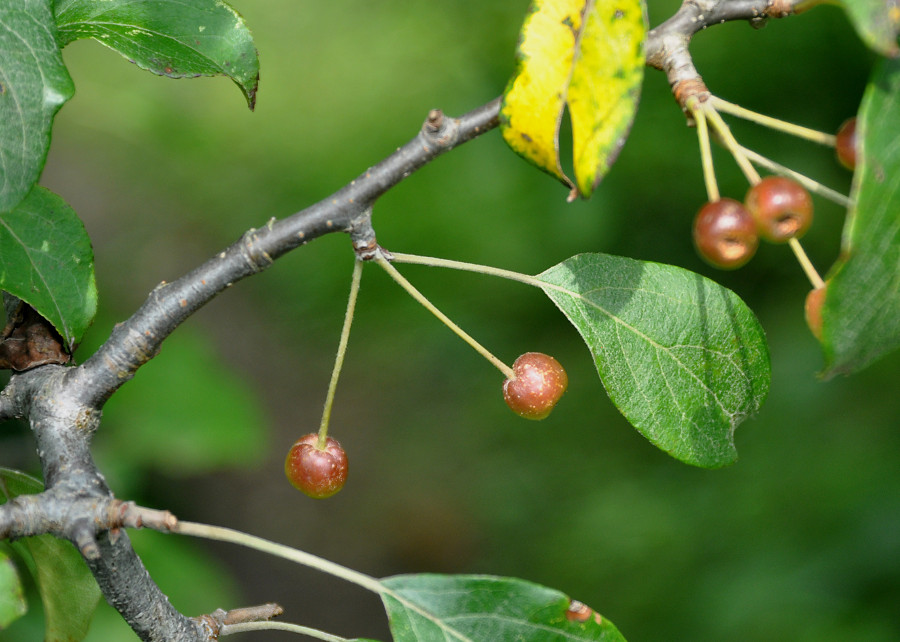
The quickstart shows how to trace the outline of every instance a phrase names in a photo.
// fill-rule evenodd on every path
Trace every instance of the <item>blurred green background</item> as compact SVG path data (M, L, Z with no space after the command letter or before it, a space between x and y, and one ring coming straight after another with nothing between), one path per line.
M396 251L428 254L536 273L578 252L599 251L676 264L715 278L740 294L758 314L771 342L773 387L763 411L736 432L740 462L718 472L689 468L653 448L626 423L604 395L590 356L575 331L537 289L485 277L413 266L400 268L435 303L508 363L529 349L553 353L568 369L571 389L548 420L536 424L518 419L501 402L499 374L372 266L367 269L331 427L351 458L349 485L336 497L319 503L297 493L283 477L283 458L294 439L317 428L345 304L353 258L345 235L320 239L228 291L196 315L108 405L95 450L116 495L174 511L180 518L234 527L312 552L375 576L421 571L509 574L558 588L604 613L630 641L900 640L900 356L892 355L855 377L820 382L821 355L802 318L806 279L786 247L763 246L751 264L736 273L716 272L697 259L690 239L691 218L705 199L696 138L672 99L663 74L648 69L639 115L620 159L590 202L565 203L566 189L507 151L497 131L461 147L416 174L377 202L374 221L381 244ZM84 359L160 280L172 280L273 216L281 218L320 200L413 137L431 107L457 115L499 96L512 70L514 46L528 2L302 2L295 0L234 0L255 35L263 69L256 113L249 113L238 90L226 79L166 80L141 71L93 41L75 42L63 52L78 92L59 114L44 182L82 215L95 247L102 312L76 357ZM691 50L708 86L718 95L752 109L830 132L855 111L873 61L837 8L826 7L755 30L740 22L699 33ZM191 615L274 600L285 606L285 618L342 635L388 639L385 617L376 597L320 574L235 547L141 532L132 539L174 605ZM734 121L734 131L744 144L846 193L850 179L828 150ZM822 271L837 255L843 212L817 197L817 221L803 243ZM4 465L34 470L36 462L27 430L11 427L0 436ZM136 640L104 603L89 641ZM715 150L722 194L742 198L747 187L730 158ZM31 615L0 635L1 640L41 640L38 606ZM679 2L650 1L652 26L672 14ZM273 631L240 638L273 641L297 638Z

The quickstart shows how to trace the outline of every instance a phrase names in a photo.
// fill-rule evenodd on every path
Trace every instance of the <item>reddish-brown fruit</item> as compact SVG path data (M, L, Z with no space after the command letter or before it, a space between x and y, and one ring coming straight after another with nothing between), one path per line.
M836 135L836 154L840 163L850 170L854 170L857 162L857 147L856 124L856 117L846 120L840 127Z
M318 449L318 435L313 432L297 440L290 449L285 462L285 473L291 484L312 498L323 499L331 496L338 492L345 484L348 471L348 460L345 452L338 441L330 437L326 438L326 448Z
M745 199L745 206L755 220L759 236L773 243L783 243L793 238L800 238L811 226L813 218L813 204L809 193L798 183L792 179L780 176L767 176L749 189Z
M823 324L822 317L822 309L826 294L826 287L821 287L811 290L807 295L805 301L805 315L808 326L813 335L817 340L821 341Z
M724 269L735 269L747 263L755 253L758 246L758 237L755 224L751 215L740 202L729 198L723 198L717 201L708 202L700 209L694 221L693 234L694 242L700 256L712 265Z
M527 419L540 420L546 418L564 393L568 384L567 374L559 362L551 356L536 352L529 352L520 356L513 364L514 378L505 380L503 386L503 395L508 406L519 415Z

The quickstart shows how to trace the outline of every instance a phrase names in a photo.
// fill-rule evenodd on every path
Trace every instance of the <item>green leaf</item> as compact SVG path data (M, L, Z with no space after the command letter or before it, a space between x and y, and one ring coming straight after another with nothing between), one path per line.
M27 612L27 604L24 597L23 587L14 563L8 554L0 547L0 631Z
M35 187L13 211L0 212L0 290L7 291L28 303L53 324L70 349L80 340L96 313L97 296L91 244L83 225L77 215L60 197L41 187Z
M900 346L900 149L896 145L900 132L900 59L884 59L876 68L861 105L857 123L857 163L851 196L855 204L849 211L845 227L841 258L830 273L823 311L823 341L827 375L858 371L886 353Z
M41 492L44 487L42 482L38 479L20 471L3 467L0 467L0 505L14 497L27 494L35 494Z
M223 75L232 79L245 95L250 108L254 109L259 76L258 55L250 32L241 16L227 4L219 0L146 0L139 2L132 0L56 0L56 17L62 46L79 38L91 38L116 51L142 68L156 74L174 78Z
M586 622L569 621L567 613L571 600L561 592L519 579L485 576L419 574L395 576L380 581L386 590L381 593L388 615L394 642L429 642L505 640L524 642L576 642L583 641L624 642L624 638L610 621L590 616Z
M653 444L680 460L693 465L712 468L732 463L737 456L732 436L737 425L760 407L769 391L770 373L768 348L762 328L750 310L735 293L699 275L677 267L600 254L580 254L560 263L536 277L545 284L541 287L579 331L594 356L597 369L610 398L627 419Z
M56 40L56 28L49 0L17 0L0 3L0 212L12 209L27 195L39 177L44 166L49 145L53 117L60 108L74 94L74 87L63 62Z
M896 2L889 2L885 0L839 0L864 43L878 53L884 56L895 57L900 55L900 49L897 44L898 34L900 30L900 9Z
M70 542L48 535L20 539L30 558L28 566L34 575L44 608L46 625L45 642L73 642L83 639L87 633L91 618L100 598L100 590L80 554ZM18 471L0 468L0 504L18 495L39 493L44 489L41 481Z
M500 115L503 137L514 151L575 190L583 197L588 198L611 166L625 141L636 111L643 75L644 62L643 41L646 29L646 17L642 0L534 0L522 29L517 54L517 68L505 91ZM559 155L559 128L566 106L572 122L574 181L563 172Z
M44 608L46 625L45 642L69 642L83 639L87 634L93 614L101 597L100 589L80 555L72 544L49 535L23 539L34 561L37 573L35 577Z

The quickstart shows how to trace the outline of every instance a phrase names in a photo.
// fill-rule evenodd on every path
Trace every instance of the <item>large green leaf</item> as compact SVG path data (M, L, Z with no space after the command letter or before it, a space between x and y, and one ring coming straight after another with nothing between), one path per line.
M92 0L56 0L56 15L61 46L80 38L92 38L119 53L142 68L157 74L173 78L223 75L232 79L242 90L252 110L254 106L259 76L258 56L250 32L241 16L227 4L218 0Z
M25 559L35 578L44 608L46 626L44 642L76 642L86 635L91 618L100 598L100 590L81 556L71 543L49 535L23 538L16 548L25 551ZM18 495L39 493L43 490L43 482L18 471L0 468L0 504Z
M871 48L883 56L895 57L900 54L897 43L898 35L900 28L900 9L896 2L890 2L886 0L838 0L846 11L862 40Z
M566 615L572 601L561 592L519 579L485 576L419 574L395 576L380 581L386 590L382 592L394 642L473 642L514 640L521 642L624 642L624 638L610 621L590 616L585 622L570 621Z
M505 92L500 115L503 137L514 151L574 189L583 197L588 197L613 163L625 140L636 110L644 68L643 38L647 27L642 0L534 0L522 29L517 54L517 68ZM571 120L575 180L564 174L559 155L559 128L566 106Z
M27 612L27 604L24 598L23 587L14 563L11 558L1 546L0 549L0 630L5 628Z
M26 196L41 174L50 142L50 133L53 117L59 109L74 93L74 87L62 60L56 39L56 28L49 0L16 0L0 2L0 212L12 209Z
M592 353L601 378L613 403L646 438L663 450L685 462L702 467L719 467L733 462L737 456L732 436L737 425L759 408L767 395L770 379L769 353L764 333L756 318L736 294L704 277L677 267L600 254L582 254L568 259L537 276L545 293L555 302L582 335Z
M91 244L83 225L77 215L60 197L41 187L35 187L13 211L0 212L0 290L7 291L28 303L53 324L70 349L80 340L96 313L97 297Z
M900 136L900 60L890 59L881 62L876 68L861 105L857 124L858 158L851 195L854 203L849 211L844 234L842 256L831 272L823 312L823 337L827 374L847 373L859 370L887 352L900 347L900 148L896 144Z

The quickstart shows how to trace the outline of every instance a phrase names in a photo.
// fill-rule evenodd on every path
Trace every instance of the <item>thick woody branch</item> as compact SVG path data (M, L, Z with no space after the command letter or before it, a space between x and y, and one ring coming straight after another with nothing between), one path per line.
M89 450L90 441L101 416L97 409L82 404L67 381L67 368L48 365L14 375L2 394L4 415L28 419L36 439L46 490L41 494L20 496L0 506L0 538L12 538L49 533L70 541L80 550L108 602L117 609L140 637L149 642L208 642L209 636L203 636L200 624L175 610L150 576L122 530L108 530L120 513L120 508L95 465Z

